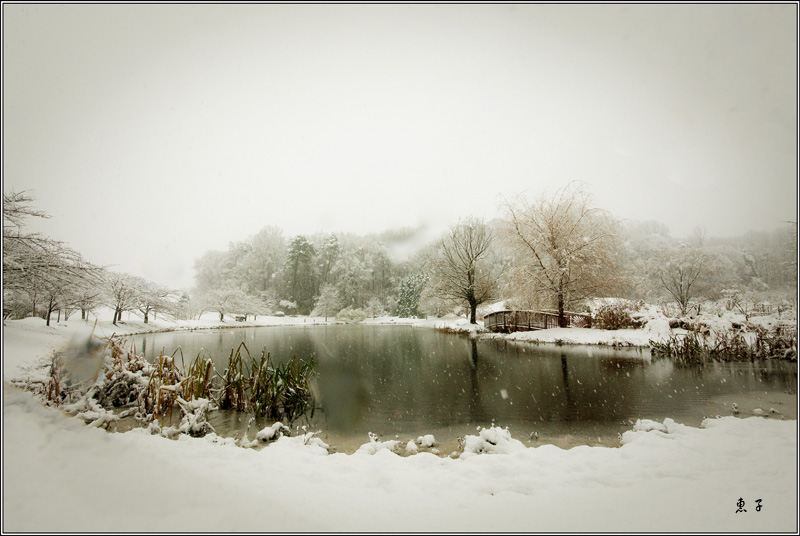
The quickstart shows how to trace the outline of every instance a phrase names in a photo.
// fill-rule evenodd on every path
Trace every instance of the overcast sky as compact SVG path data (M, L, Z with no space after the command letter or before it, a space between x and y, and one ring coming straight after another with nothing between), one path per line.
M39 208L53 215L34 229L69 243L89 260L170 285L191 287L194 260L209 249L222 249L270 224L282 227L286 236L323 231L367 233L419 225L443 228L466 216L499 217L501 199L550 192L575 180L586 182L598 206L623 219L663 221L679 237L702 225L709 236L731 236L753 229L771 230L787 220L797 220L797 5L567 5L3 5L3 191L30 190Z

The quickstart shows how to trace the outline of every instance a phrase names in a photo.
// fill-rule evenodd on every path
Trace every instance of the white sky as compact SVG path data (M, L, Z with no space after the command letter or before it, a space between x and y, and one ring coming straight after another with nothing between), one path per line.
M576 179L588 184L597 204L621 218L662 221L679 237L702 225L710 236L733 235L752 229L772 229L797 214L797 5L663 5L252 5L3 5L3 191L32 190L37 207L53 215L34 229L65 241L91 261L166 284L191 287L194 260L209 249L222 249L270 224L282 227L286 236L319 231L373 232L419 224L443 228L466 216L498 217L502 197L550 192Z

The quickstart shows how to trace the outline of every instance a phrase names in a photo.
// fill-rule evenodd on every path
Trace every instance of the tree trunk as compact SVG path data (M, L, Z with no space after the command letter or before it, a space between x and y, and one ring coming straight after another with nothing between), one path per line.
M559 327L567 327L566 323L566 319L564 313L564 295L560 292L558 295L558 323Z
M144 313L144 323L147 324L148 322L148 313L146 310Z
M54 306L53 299L50 299L47 310L46 319L46 326L50 326L50 316L54 309Z
M223 321L224 315L225 314L221 312L219 313L220 315L220 322L223 322L224 320Z
M476 318L476 314L477 304L475 303L470 303L470 323L473 324L477 324Z

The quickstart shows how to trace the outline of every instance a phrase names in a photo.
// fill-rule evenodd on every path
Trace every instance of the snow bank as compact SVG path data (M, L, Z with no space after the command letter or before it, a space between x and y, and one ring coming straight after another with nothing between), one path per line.
M490 532L635 531L796 532L797 496L796 421L728 417L711 420L698 429L664 421L664 432L642 426L625 433L621 448L579 447L565 450L549 445L525 449L504 430L489 428L474 438L500 448L495 452L450 459L423 452L405 457L380 448L374 456L331 454L310 434L281 438L260 450L239 448L214 436L170 440L141 430L112 434L88 427L56 410L42 407L30 394L6 387L3 394L4 531L83 532L290 532L298 531L327 532ZM738 499L746 501L747 514L735 514ZM755 512L755 499L762 499L763 511Z
M464 439L464 456L454 459L422 451L398 452L400 442L371 440L360 455L328 454L327 446L312 433L280 438L260 449L240 448L235 441L209 434L199 439L180 434L174 441L140 428L126 433L107 433L45 406L29 394L3 383L3 532L530 532L797 532L797 422L758 417L710 419L697 429L667 419L662 423L641 421L623 434L620 448L579 446L565 451L551 445L527 448L503 429L491 428ZM34 320L10 322L3 329L4 377L26 368L69 339L72 322L48 328ZM740 498L748 512L735 513ZM755 511L755 500L762 500L763 511Z
M644 304L632 316L644 322L642 329L629 329L609 330L589 328L554 328L542 330L504 334L484 332L482 325L465 327L466 320L443 319L437 322L427 321L426 325L443 329L476 333L479 338L561 344L650 347L650 341L661 342L667 341L674 334L686 334L686 329L670 327L670 318L666 317L660 307ZM741 329L745 326L762 326L769 329L773 329L778 326L797 326L794 317L773 315L752 317L747 321L744 316L732 311L716 312L683 319L684 324L690 324L699 329L722 333L732 329ZM595 306L614 303L614 299L596 300ZM751 339L755 337L755 333L749 333Z

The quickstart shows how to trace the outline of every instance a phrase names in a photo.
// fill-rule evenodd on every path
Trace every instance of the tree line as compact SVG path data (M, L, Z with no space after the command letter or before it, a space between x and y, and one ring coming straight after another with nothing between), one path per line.
M68 314L78 310L84 314L101 304L113 308L115 323L125 310L140 315L146 322L157 313L190 320L208 312L245 317L274 314L295 314L358 319L387 313L407 318L458 312L476 323L481 305L504 299L508 308L554 310L564 326L567 310L584 311L592 298L617 297L663 304L681 315L697 312L703 300L725 300L729 307L746 313L762 301L793 304L797 281L797 235L794 221L769 233L751 233L735 238L709 238L701 227L683 239L672 238L666 225L655 222L622 222L595 205L585 187L574 182L552 195L504 202L502 217L489 221L468 217L459 221L443 236L419 247L411 257L399 258L392 245L413 237L413 230L405 229L361 236L341 233L285 236L279 227L268 226L243 241L230 243L226 251L208 251L195 261L195 287L190 290L166 289L142 279L91 265L63 244L24 231L25 218L46 216L32 207L32 199L22 194L4 195L4 316Z
M33 208L33 198L24 192L12 192L3 196L3 318L14 317L42 316L49 327L52 315L57 314L58 321L80 311L82 319L88 319L88 314L103 306L113 309L113 323L121 321L123 311L139 313L146 323L159 313L171 315L176 314L174 293L140 277L115 272L89 262L78 252L63 243L37 233L27 232L26 227L29 218L49 218L48 214Z

